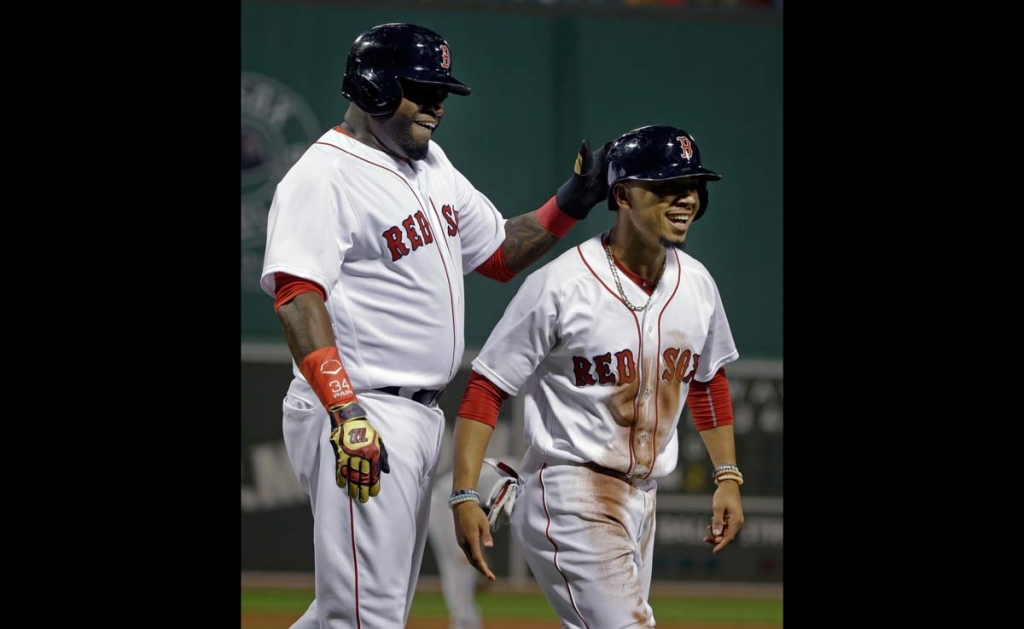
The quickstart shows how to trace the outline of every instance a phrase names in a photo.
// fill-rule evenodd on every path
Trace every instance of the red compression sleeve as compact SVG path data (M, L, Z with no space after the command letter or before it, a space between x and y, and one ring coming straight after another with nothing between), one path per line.
M322 299L326 302L326 293L317 283L287 274L283 273L274 273L275 287L275 299L274 306L275 312L284 304L288 302L302 292L313 291L319 293Z
M563 238L577 221L560 210L557 205L555 196L552 196L548 201L537 210L537 220L547 231L557 238Z
M691 381L687 398L687 403L690 408L695 427L700 431L720 426L733 424L733 412L727 378L724 369L720 369L708 383L701 383L695 379Z
M510 396L490 381L472 370L457 415L483 423L492 427L496 425L497 418L501 403Z
M505 263L502 247L499 247L492 256L485 261L485 262L475 269L478 273L502 283L506 283L516 275L508 269Z
M328 411L333 407L343 403L358 401L336 347L331 346L315 350L307 355L299 366L301 372Z

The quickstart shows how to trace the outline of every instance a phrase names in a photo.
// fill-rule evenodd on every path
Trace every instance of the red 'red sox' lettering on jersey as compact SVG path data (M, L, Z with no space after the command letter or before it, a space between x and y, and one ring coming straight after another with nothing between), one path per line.
M447 204L442 206L441 212L448 226L448 235L453 237L458 234L458 222L459 212L450 205Z
M700 359L700 354L694 354L688 349L684 350L680 353L679 348L668 348L663 354L663 359L666 365L666 369L662 372L661 379L667 381L675 380L684 383L689 383L693 378L698 368ZM693 365L688 374L686 370L692 358Z
M392 256L392 261L396 261L425 245L433 243L434 239L430 224L422 211L417 211L414 215L410 215L403 220L400 226L393 226L381 234ZM450 205L446 204L441 207L441 212L447 225L447 235L454 237L458 235L458 212ZM406 244L407 238L411 248Z
M434 240L430 225L422 211L419 211L407 217L401 222L401 227L393 226L381 234L384 239L392 256L392 261L396 261L414 251L425 244L431 244ZM406 245L403 235L408 238L411 245L411 249Z
M629 384L636 380L636 362L632 350L625 349L614 353L616 373L611 372L612 356L610 352L589 359L579 356L572 356L575 385L579 387L610 384ZM689 349L669 348L662 353L665 368L661 375L661 380L690 383L699 365L700 354L693 354ZM688 374L687 371L692 359L693 364Z

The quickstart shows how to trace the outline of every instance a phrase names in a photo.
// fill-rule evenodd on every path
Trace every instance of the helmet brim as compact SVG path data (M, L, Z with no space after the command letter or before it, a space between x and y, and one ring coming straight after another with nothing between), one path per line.
M633 180L646 181L661 181L673 179L691 177L715 181L723 179L721 175L703 167L694 168L690 167L681 170L677 168L668 168L643 176L633 175L635 176L622 175L620 169L617 173L614 167L609 168L608 181L609 186L621 181Z
M411 77L403 76L402 78L411 82L444 86L451 93L463 96L467 96L471 94L471 89L467 86L453 77L447 76L433 78Z

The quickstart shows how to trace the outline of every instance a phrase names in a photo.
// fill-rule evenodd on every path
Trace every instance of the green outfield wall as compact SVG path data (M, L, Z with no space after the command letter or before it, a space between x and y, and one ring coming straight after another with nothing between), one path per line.
M280 403L292 372L271 298L258 290L268 212L275 184L305 149L327 129L341 121L348 103L339 93L348 49L357 34L379 23L402 20L427 26L446 36L453 50L453 74L474 90L472 96L448 98L444 123L435 137L459 169L509 217L531 211L548 199L568 174L582 138L596 145L644 124L671 124L684 128L697 138L706 165L725 177L710 186L710 208L688 238L687 251L704 263L717 280L742 359L729 372L736 418L737 452L744 474L745 524L739 541L726 552L714 556L700 540L710 507L709 463L687 412L681 423L680 467L659 487L655 574L657 580L782 583L782 239L783 231L782 18L736 19L724 13L587 10L587 2L559 2L546 9L541 2L465 2L427 10L426 3L404 3L242 2L240 59L242 150L241 243L241 570L246 571L312 571L311 513L291 471L281 438ZM441 406L453 419L472 357L498 319L523 278L501 285L471 273L467 279L467 355ZM490 565L513 584L531 578L503 530ZM600 205L544 261L612 225L615 216ZM502 407L499 425L511 450L520 451L521 409L513 398ZM424 560L424 574L437 574L429 547Z
M241 241L241 333L243 342L282 342L271 300L258 289L269 203L276 182L306 147L328 128L340 122L348 103L339 93L348 49L357 34L381 22L410 21L432 28L447 38L453 51L453 74L475 91L471 96L448 98L445 121L436 138L463 173L508 217L533 210L549 198L568 174L582 138L598 144L644 124L672 124L686 129L697 138L706 165L725 177L711 186L709 210L688 239L688 252L703 262L716 277L741 355L749 359L782 360L782 273L783 177L782 82L783 49L781 17L773 20L732 20L685 13L546 11L531 2L532 10L403 8L392 2L383 7L343 3L241 3L241 118L243 133ZM523 278L502 286L471 273L467 280L467 348L479 348ZM546 259L550 259L576 242L611 227L613 214L599 205Z

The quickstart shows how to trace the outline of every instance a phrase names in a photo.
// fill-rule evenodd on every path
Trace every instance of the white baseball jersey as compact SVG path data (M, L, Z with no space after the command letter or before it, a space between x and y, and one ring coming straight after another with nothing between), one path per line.
M655 479L669 474L676 466L678 455L677 427L692 378L707 383L720 367L739 358L716 284L704 266L688 254L675 249L667 249L665 270L645 311L632 312L620 298L600 234L567 251L529 276L524 282L473 363L473 368L512 396L525 391L525 437L531 449L553 459L578 463L591 462L638 478ZM623 289L632 304L645 304L649 296L619 271Z
M351 628L400 629L406 627L427 538L431 490L446 421L440 408L374 390L383 387L440 389L448 384L460 365L464 348L464 276L492 255L505 239L504 218L456 169L433 141L426 159L408 163L359 142L335 128L310 147L279 183L269 212L267 244L261 286L268 294L275 295L274 273L282 272L321 284L328 296L325 303L348 376L369 419L389 451L390 473L382 474L380 495L361 505L336 484L327 413L297 368L283 406L283 436L288 455L301 485L310 496L314 519L316 597L293 629Z
M491 202L454 167L440 147L431 140L427 158L409 163L370 147L334 128L323 135L297 162L278 185L268 216L268 235L261 285L265 293L275 295L274 272L282 272L319 283L328 294L327 304L345 368L356 392L386 386L438 389L448 384L460 365L464 348L464 277L493 254L505 239L504 219Z

